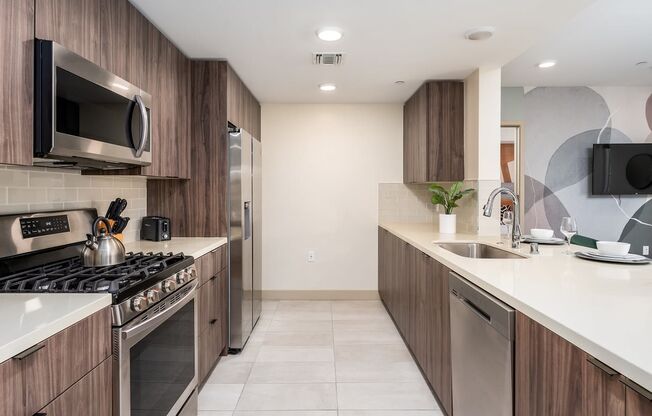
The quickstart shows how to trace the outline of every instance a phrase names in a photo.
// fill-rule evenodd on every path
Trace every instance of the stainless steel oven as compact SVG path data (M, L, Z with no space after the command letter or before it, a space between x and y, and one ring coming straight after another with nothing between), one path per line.
M155 306L123 326L113 328L114 390L114 416L175 416L186 407L195 407L188 401L196 400L198 358L196 281L191 281Z
M35 165L83 168L106 169L151 165L151 96L141 89L52 41L36 40L35 49L35 113L34 146Z

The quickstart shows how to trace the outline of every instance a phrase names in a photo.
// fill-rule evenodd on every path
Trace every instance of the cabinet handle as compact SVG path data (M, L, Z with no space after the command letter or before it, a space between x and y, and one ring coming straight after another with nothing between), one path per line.
M615 370L602 362L591 356L587 357L587 361L607 374L607 375L612 376L613 376L620 374Z
M209 321L209 325L210 323L211 325L216 323L218 320L219 319L213 319Z
M210 281L215 280L217 277L217 275L216 275L212 277L208 280Z
M40 350L46 346L46 342L41 342L27 349L13 357L15 359L22 360Z
M621 376L621 382L648 400L652 401L652 392L649 391L643 387L624 376Z
M38 412L33 415L34 416L47 416L47 413L43 412Z

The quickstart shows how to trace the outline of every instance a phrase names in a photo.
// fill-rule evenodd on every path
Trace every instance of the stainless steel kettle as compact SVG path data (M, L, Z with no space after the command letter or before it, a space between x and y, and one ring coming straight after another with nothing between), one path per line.
M121 241L112 235L109 221L104 217L98 217L93 223L92 230L92 234L87 234L87 240L81 254L82 261L85 266L96 266L94 267L108 266L123 263L125 260L125 248ZM98 231L98 223L103 222L107 229Z

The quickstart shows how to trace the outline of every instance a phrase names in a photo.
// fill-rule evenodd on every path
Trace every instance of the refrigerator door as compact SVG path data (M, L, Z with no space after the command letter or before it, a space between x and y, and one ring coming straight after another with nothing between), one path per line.
M243 348L252 330L252 285L251 190L251 136L243 130L232 129L229 134L229 284L229 348L237 350Z
M261 149L261 142L254 137L252 141L253 148L252 179L253 232L253 317L254 327L261 314L262 308L262 208L261 204L262 200L262 178Z

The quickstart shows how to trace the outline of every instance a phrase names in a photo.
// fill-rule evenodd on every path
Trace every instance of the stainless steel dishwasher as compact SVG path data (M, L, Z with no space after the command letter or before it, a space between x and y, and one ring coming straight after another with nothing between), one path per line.
M514 309L452 272L449 277L453 400L453 408L455 416L513 416L514 331Z

